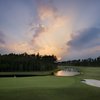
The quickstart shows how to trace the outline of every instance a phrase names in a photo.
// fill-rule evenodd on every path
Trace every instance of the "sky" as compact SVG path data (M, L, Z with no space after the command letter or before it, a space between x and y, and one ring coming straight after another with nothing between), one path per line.
M29 54L38 53L42 55L56 55L58 59L58 60L62 60L83 59L91 57L93 57L92 58L100 56L100 0L0 0L0 53L2 54L15 53L23 53L25 52Z

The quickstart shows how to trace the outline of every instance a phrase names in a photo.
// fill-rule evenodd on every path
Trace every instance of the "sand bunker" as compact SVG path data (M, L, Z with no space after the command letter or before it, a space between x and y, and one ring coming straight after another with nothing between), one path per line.
M57 71L59 72L55 73L55 76L74 76L80 74L79 72L70 71L66 71L60 70L62 71Z
M84 83L92 86L99 87L100 87L100 80L89 79L85 79L81 81L83 82L81 83Z

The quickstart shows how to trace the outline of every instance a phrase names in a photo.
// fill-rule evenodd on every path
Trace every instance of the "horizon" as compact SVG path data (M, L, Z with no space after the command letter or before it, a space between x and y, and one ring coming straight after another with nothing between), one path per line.
M8 0L10 1L4 0L0 0L0 54L8 54L14 52L12 53L18 54L26 52L26 53L31 54L35 54L39 53L41 55L56 55L59 60L66 61L70 59L78 59L95 58L99 56L100 54L100 12L99 14L100 8L100 0L70 0Z

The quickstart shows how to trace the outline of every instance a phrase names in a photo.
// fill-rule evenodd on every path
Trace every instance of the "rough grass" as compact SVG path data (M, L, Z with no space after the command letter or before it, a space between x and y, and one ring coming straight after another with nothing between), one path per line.
M64 77L46 76L42 76L18 78L0 78L0 100L100 100L100 88L89 86L80 82L82 80L80 79L89 78L100 79L100 68L80 68L80 69L83 73L82 75L71 77Z

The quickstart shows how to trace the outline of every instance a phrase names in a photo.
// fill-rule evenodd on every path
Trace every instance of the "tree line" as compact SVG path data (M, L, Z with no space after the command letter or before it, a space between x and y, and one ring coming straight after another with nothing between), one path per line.
M72 60L66 61L58 62L58 65L62 65L73 66L85 66L96 67L94 66L100 67L100 56L98 57L93 59L93 58L84 59Z
M56 69L57 65L57 60L56 56L52 55L46 55L42 56L38 54L40 53L36 54L33 54L29 55L26 53L20 54L16 54L10 53L12 54L8 54L2 55L0 53L0 72L18 72L33 71L48 71Z

